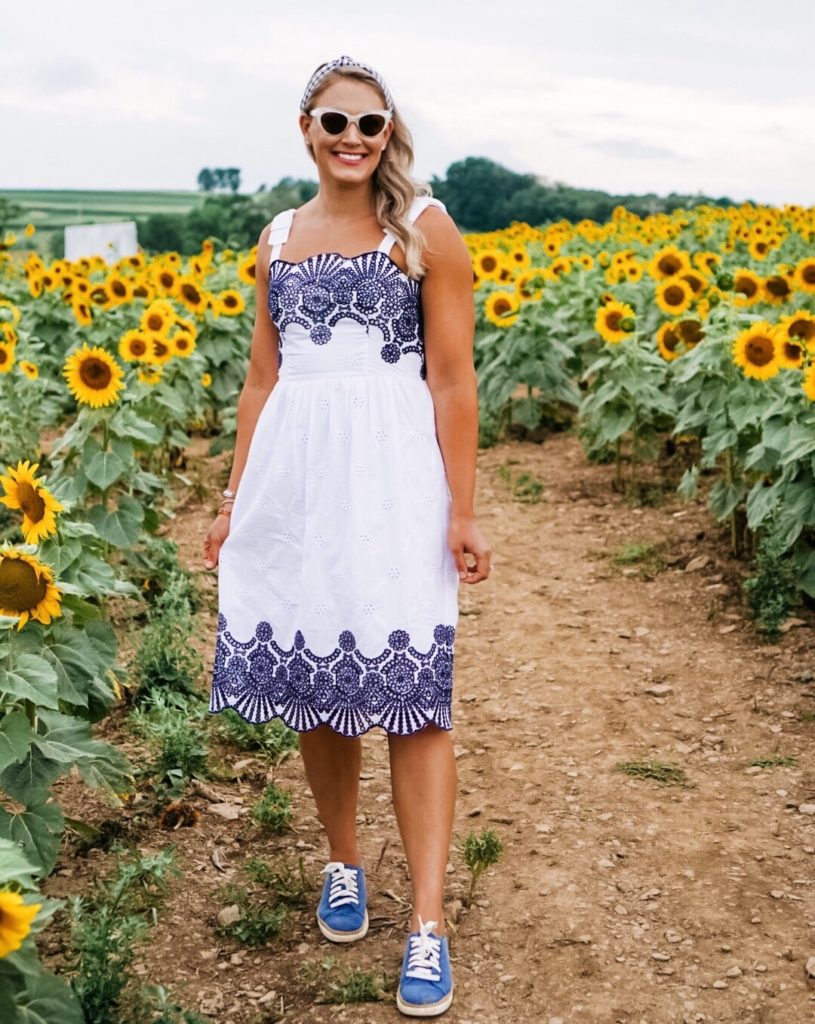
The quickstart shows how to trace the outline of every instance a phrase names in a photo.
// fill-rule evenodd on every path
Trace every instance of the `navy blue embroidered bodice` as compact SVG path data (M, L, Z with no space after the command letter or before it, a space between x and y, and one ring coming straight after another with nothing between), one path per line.
M426 377L423 338L423 322L419 282L412 279L382 250L375 250L353 257L346 257L334 252L320 253L295 263L280 259L271 260L268 299L269 313L281 336L281 367L285 362L287 340L296 341L305 334L314 346L346 343L337 327L352 328L352 335L362 329L369 338L374 333L379 356L386 364L396 364L405 354L414 353L419 356L419 376Z

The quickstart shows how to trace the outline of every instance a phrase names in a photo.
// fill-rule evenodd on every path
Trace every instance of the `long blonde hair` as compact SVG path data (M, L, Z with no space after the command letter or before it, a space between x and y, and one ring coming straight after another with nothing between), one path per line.
M393 130L372 179L374 206L377 219L382 228L391 232L404 249L409 277L419 280L424 276L426 267L421 258L425 238L420 229L408 221L408 213L415 196L432 196L432 189L429 183L416 180L412 174L414 158L412 134L393 104ZM375 78L361 68L349 66L334 69L327 75L313 95L317 95L340 76L352 77L371 85L382 95L382 91ZM312 149L306 146L310 156L316 162Z

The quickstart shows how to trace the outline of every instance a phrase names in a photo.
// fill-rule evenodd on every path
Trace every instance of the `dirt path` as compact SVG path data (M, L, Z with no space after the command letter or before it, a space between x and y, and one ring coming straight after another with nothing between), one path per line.
M802 1024L815 1016L815 982L807 983L803 964L815 953L815 817L799 812L798 805L815 802L812 744L815 724L798 716L815 708L811 611L774 646L760 645L740 613L738 578L744 567L726 558L726 539L700 502L631 510L612 489L613 466L588 465L574 436L563 433L540 445L511 443L479 453L478 512L494 552L491 580L462 590L454 689L454 728L460 793L453 842L484 826L495 829L505 845L501 862L480 879L477 905L448 923L457 998L443 1019L462 1024L533 1022L544 1024ZM173 832L187 873L176 883L141 967L147 980L163 982L186 1006L205 1011L221 1024L342 1021L381 1022L404 1019L391 1004L318 1005L297 970L328 958L398 976L406 930L409 883L391 803L386 739L379 729L365 735L359 826L374 927L363 942L340 948L321 938L311 908L298 913L284 937L259 952L217 938L212 929L217 891L247 856L301 852L316 879L325 861L325 845L297 755L277 770L276 781L294 793L296 833L270 840L244 814L235 822L205 812L198 827ZM656 573L616 569L604 554L627 542L664 542L668 568ZM184 562L199 572L199 545L210 511L192 502L173 523L171 534L182 545ZM682 766L693 786L683 788L615 772L618 762L652 759ZM255 759L235 785L215 787L247 809L261 790L268 766ZM531 473L544 484L539 504L516 501L499 467ZM467 891L469 876L454 845L449 866L448 909ZM215 624L215 578L206 575L209 610L201 619L208 672ZM799 766L745 770L752 758L797 756ZM63 857L74 877L52 879L54 893L78 889L84 870ZM147 846L158 851L169 838L156 830ZM711 560L699 570L684 567L700 554ZM227 870L219 872L210 858L216 848ZM246 761L246 754L226 751L228 763Z

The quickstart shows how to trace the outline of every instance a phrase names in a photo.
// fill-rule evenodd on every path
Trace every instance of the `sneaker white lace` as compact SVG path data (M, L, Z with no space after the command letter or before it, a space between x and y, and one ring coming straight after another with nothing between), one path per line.
M420 978L437 982L441 978L440 959L441 940L429 934L438 922L434 921L423 922L419 915L420 930L418 935L411 935L409 939L408 966L405 972L405 977Z
M346 867L343 862L330 862L323 868L321 873L330 874L331 880L328 901L331 909L350 903L359 903L358 882L357 869Z

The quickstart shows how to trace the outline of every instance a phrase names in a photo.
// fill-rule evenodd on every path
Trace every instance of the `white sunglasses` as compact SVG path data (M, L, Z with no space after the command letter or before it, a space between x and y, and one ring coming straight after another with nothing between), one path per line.
M338 109L325 107L315 107L308 111L309 115L317 117L322 128L328 135L339 135L343 133L349 124L355 124L362 135L371 139L380 134L392 119L393 115L390 110L373 110L354 115Z

